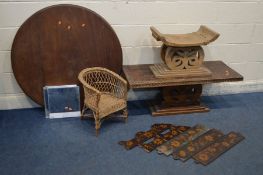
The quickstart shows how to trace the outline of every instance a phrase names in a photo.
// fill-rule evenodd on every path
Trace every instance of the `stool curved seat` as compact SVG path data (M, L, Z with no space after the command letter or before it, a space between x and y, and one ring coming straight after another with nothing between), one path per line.
M207 27L203 25L202 24L198 30L198 31L190 33L184 34L164 34L160 32L154 27L150 27L153 37L158 41L162 41L166 46L179 47L184 47L195 46L206 45L214 41L218 38L220 34Z

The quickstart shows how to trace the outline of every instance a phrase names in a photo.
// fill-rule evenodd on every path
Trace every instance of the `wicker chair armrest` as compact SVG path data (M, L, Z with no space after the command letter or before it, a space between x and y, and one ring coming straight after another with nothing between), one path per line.
M127 81L119 75L115 76L123 85L127 87Z
M116 76L116 81L117 79L115 86L114 93L113 95L119 98L126 99L127 101L127 82L124 80L123 82L120 78L119 80Z
M92 92L90 88L89 90L87 87L84 87L85 99L85 104L91 109L96 111L97 109L98 111L98 105L100 100L101 94L99 93Z
M127 81L119 75L114 72L107 69L103 70L107 72L110 74L112 74L110 75L116 78L116 79L120 81L120 82L126 86L127 86Z
M95 93L99 94L101 92L99 90L93 87L86 82L83 78L81 74L79 74L78 78L79 80L83 85L84 86L89 89Z
M119 75L116 73L110 70L103 68L97 68L99 67L95 68L95 69L99 69L104 71L111 75L111 76L115 78L116 81L117 79L115 86L116 86L114 91L116 93L111 94L119 98L126 99L127 101L127 81ZM118 91L116 88L119 88Z
M99 93L101 92L97 89L93 87L86 82L83 77L84 77L85 74L87 69L85 69L81 71L78 76L79 81L83 84L83 86L95 92L95 93Z
M92 108L98 108L98 104L100 99L101 93L99 90L90 85L83 79L82 74L79 74L78 78L79 80L83 85L85 96L85 100L89 101L88 102L88 106Z

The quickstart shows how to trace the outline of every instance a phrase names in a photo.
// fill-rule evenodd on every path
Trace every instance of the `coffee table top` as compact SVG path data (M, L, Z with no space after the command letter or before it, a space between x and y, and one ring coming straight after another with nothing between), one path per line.
M184 85L203 84L214 83L225 82L242 81L244 77L226 65L224 62L220 61L205 61L204 64L212 73L212 77L205 77L199 78L201 77L187 78L156 78L153 74L149 67L150 65L151 64L133 65L127 65L123 66L123 71L129 84L130 88L147 88L162 87L171 86Z

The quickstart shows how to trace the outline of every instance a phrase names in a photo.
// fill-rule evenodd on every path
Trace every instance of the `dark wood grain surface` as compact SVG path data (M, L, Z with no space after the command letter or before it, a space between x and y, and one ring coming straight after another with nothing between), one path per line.
M135 65L127 65L123 66L123 70L127 80L128 80L131 89L132 88L145 88L162 87L171 86L186 85L201 84L216 83L223 82L242 81L243 79L242 75L241 75L232 69L224 63L221 61L205 61L204 64L212 73L212 77L197 78L199 77L191 78L156 78L153 74L149 67L150 65L151 64Z
M43 99L42 90L43 86L51 85L79 84L77 77L79 72L84 68L98 66L107 68L119 74L122 68L122 52L119 40L111 27L102 17L90 10L83 7L72 5L55 5L41 10L34 14L28 19L23 24L18 31L13 42L11 54L12 62L12 66L16 79L23 91L37 103L43 106Z

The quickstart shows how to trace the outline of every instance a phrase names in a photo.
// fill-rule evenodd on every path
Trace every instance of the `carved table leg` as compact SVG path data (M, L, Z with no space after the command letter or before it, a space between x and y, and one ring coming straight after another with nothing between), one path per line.
M200 99L202 91L202 87L201 83L196 85L185 85L170 87L163 87L162 90L162 97L163 99L160 105L154 105L152 109L152 116L168 115L181 114L199 112L208 112L209 108L200 105Z

